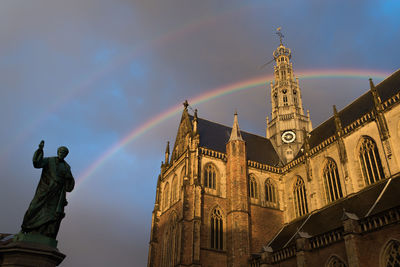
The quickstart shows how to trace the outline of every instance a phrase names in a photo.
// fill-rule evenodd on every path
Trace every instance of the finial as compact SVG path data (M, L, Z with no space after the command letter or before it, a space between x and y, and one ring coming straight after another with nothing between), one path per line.
M240 131L238 121L237 114L238 116L237 111L235 111L234 118L234 120L231 135L229 141L232 141L239 140L243 141Z
M342 126L340 118L337 110L336 105L333 105L334 121L335 121L336 131L339 132L339 137L341 133L340 133L342 130Z
M166 151L165 153L168 153L169 155L170 151L170 142L168 141L167 140Z
M187 108L189 105L188 101L186 99L185 102L183 104L185 110L187 110Z
M282 40L284 36L281 31L281 27L278 27L277 30L276 34L279 36L280 40L280 44L283 45L282 42Z
M165 154L165 164L167 165L169 164L169 160L170 150L169 141L167 141L167 144Z
M197 112L199 110L195 109L194 112L193 123L192 121L193 127L193 133L196 134L197 134L198 128L198 121L197 123L198 119Z
M376 89L375 88L375 86L373 82L372 78L369 78L370 88L372 90Z
M337 110L336 105L333 105L333 110L335 117L338 113Z

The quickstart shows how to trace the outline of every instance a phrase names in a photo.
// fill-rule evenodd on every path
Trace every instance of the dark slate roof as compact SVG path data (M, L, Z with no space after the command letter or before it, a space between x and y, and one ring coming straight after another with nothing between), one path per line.
M284 247L287 243L291 244L295 241L293 237L298 229L302 232L305 232L312 236L318 235L341 227L342 225L343 208L347 212L355 214L359 218L365 217L377 200L387 183L389 183L383 194L375 206L369 214L369 216L395 207L400 206L400 199L398 196L398 192L400 192L400 174L391 180L387 179L348 196L320 209L295 220L290 223L285 225L269 245L274 251Z
M370 90L358 98L353 102L338 112L339 117L341 121L343 128L347 126L372 110L374 105L373 102L373 98ZM376 86L377 90L382 102L384 102L394 95L400 91L400 69L394 73ZM334 117L332 116L326 121L310 132L310 140L309 138L310 149L318 145L326 139L335 134L335 126ZM297 156L297 157L301 155L301 151Z
M200 146L214 150L219 152L226 153L226 145L229 139L232 129L231 127L226 126L213 122L204 119L198 118L198 130L200 137ZM243 139L246 143L247 153L247 159L264 164L267 164L273 166L277 166L280 162L279 156L277 154L270 140L266 138L256 135L242 131L240 131ZM193 115L189 117L193 120Z

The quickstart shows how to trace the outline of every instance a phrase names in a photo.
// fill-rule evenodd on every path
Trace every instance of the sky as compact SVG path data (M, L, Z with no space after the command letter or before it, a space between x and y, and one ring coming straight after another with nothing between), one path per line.
M0 233L18 233L24 214L34 194L41 171L32 167L32 156L41 140L45 140L44 156L54 156L59 145L67 146L70 151L67 160L77 183L74 192L67 194L68 204L58 237L60 251L67 255L61 267L84 266L146 266L152 214L154 204L156 184L167 141L174 142L185 98L193 109L198 109L198 117L232 126L234 111L238 111L240 129L265 136L265 117L271 115L269 80L273 70L272 64L259 68L272 58L272 53L280 43L275 30L280 26L284 35L284 44L291 49L294 73L299 76L304 108L309 109L314 128L332 115L332 105L343 108L369 89L368 77L372 77L376 83L400 68L400 2L396 0L343 0L331 1L309 0L191 1L183 0L95 0L45 1L1 0L0 8L0 148ZM312 75L318 72L325 76Z

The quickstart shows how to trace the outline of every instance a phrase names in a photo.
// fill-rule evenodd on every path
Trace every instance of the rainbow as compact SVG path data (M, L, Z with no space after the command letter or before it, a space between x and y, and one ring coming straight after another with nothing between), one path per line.
M108 149L85 170L78 177L78 185L94 174L96 170L100 167L110 158L122 148L140 137L147 132L154 128L162 122L176 115L183 110L181 104L178 104L160 113L134 129L127 135ZM210 90L205 93L188 100L191 105L197 105L219 97L241 91L250 89L264 85L273 80L273 76L269 75L265 76L261 76L234 83ZM389 73L375 70L365 70L343 69L341 70L311 70L299 71L298 74L299 79L310 79L333 78L371 78L383 79L389 75Z
M22 142L28 135L48 118L50 114L54 113L67 104L70 100L75 99L80 95L87 93L93 86L93 84L118 68L127 64L134 59L158 47L165 46L184 37L187 33L192 33L204 27L211 25L217 21L231 16L251 7L252 6L244 6L239 8L225 11L217 15L196 19L189 22L158 36L135 47L128 53L117 57L113 62L97 70L90 74L78 84L72 87L64 89L64 94L59 98L52 102L45 111L35 117L28 123L24 127L20 132L0 153L0 161L7 155L9 150L17 144Z

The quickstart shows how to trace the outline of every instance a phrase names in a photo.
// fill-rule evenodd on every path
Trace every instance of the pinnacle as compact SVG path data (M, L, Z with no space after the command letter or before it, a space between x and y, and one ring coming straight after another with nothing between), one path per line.
M240 131L238 121L237 114L236 110L234 116L234 121L233 123L231 135L229 141L234 141L238 140L243 141Z

